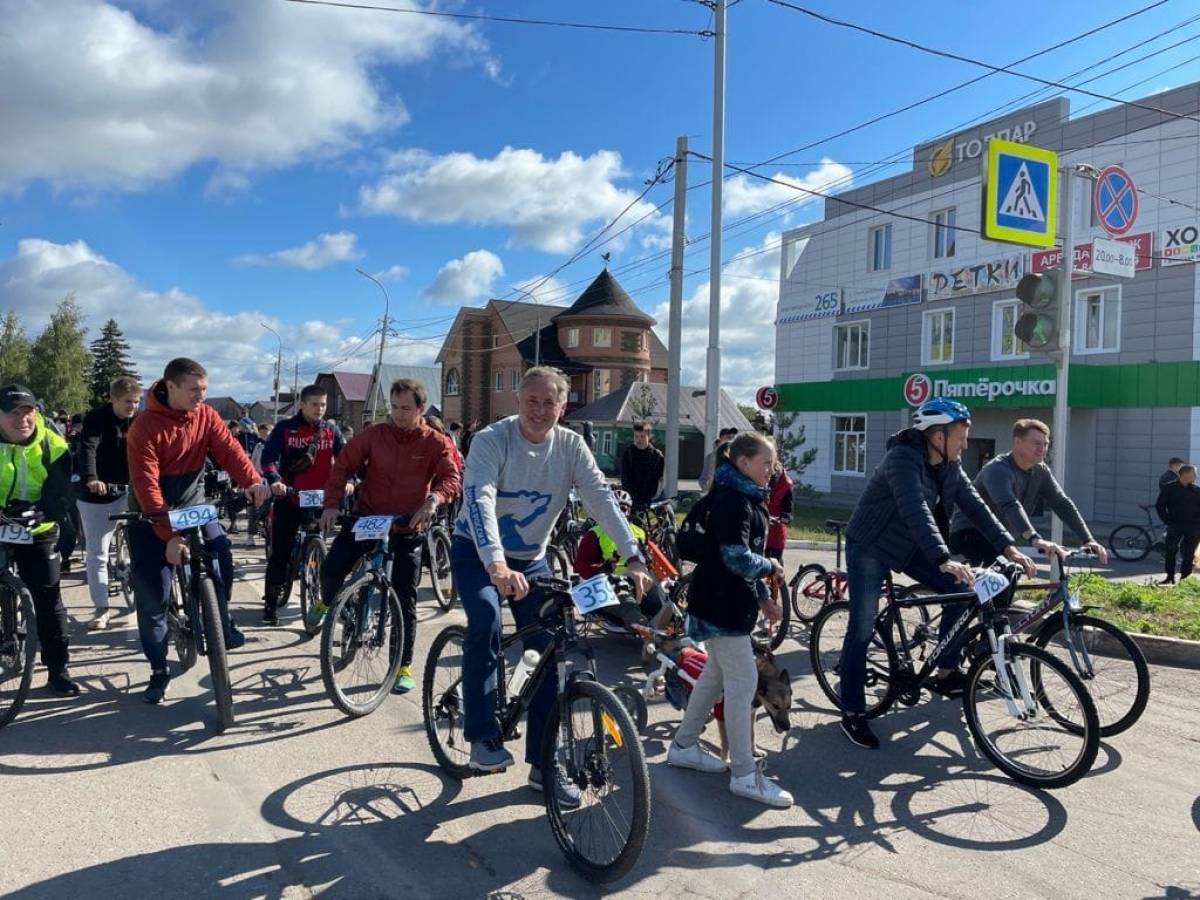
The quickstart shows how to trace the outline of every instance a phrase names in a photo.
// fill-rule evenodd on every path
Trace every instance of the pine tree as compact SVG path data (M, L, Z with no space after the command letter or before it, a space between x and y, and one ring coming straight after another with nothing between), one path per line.
M809 490L808 486L803 484L802 479L803 472L816 457L817 448L802 449L806 441L805 428L803 424L796 429L792 429L799 414L793 412L775 414L774 420L774 434L780 461L792 476L799 490Z
M90 380L91 406L98 406L108 402L110 385L114 378L124 375L137 377L137 373L128 357L130 349L117 322L110 318L103 326L100 336L91 343L92 366Z
M0 383L16 383L27 384L29 376L30 343L24 331L23 325L15 310L10 309L0 325Z
M84 338L87 330L83 323L83 315L72 293L59 302L46 327L33 343L30 354L29 373L29 386L34 393L49 409L79 412L86 409L89 397L88 381L91 359Z

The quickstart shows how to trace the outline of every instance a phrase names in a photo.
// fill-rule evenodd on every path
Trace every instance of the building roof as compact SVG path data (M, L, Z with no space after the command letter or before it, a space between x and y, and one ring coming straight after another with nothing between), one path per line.
M582 293L569 308L557 314L555 320L581 315L594 316L618 316L639 320L648 325L654 325L656 320L640 309L606 267Z
M611 423L629 425L642 417L634 415L633 406L645 391L649 402L654 408L654 414L648 417L658 423L665 423L667 404L667 385L662 383L634 382L600 398L566 416L567 421L576 422ZM680 390L680 431L691 429L704 433L707 429L705 425L706 399L703 387L683 385ZM725 391L721 389L719 407L719 427L752 430L752 425L741 412L735 400Z
M205 402L219 413L223 419L227 420L240 418L245 415L246 410L245 406L229 396L222 396L220 397L209 397Z
M524 361L532 365L537 361L542 365L553 366L568 374L578 374L590 371L594 368L590 364L570 359L563 350L559 342L557 326L551 324L543 327L541 331L540 349L537 345L537 334L532 333L517 342L517 348Z
M371 383L371 373L365 373L334 371L331 375L337 384L345 399L349 402L365 401L367 399Z
M519 341L535 332L539 323L544 327L548 325L559 308L537 303L514 302L495 300L490 301L514 341Z
M427 407L442 407L442 368L440 364L432 366L413 366L386 364L376 367L379 371L379 379L373 383L378 385L376 398L379 410L386 411L388 398L386 394L394 380L401 378L415 379L425 387L427 394ZM369 404L371 391L369 390L363 399Z

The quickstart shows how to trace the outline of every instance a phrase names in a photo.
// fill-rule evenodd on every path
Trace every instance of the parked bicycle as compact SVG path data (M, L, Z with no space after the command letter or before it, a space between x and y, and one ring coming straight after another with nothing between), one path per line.
M132 588L131 561L125 522L117 522L114 527L109 546L109 554L106 562L108 574L108 592L110 596L121 595L130 613L136 609ZM115 499L128 493L128 485L109 484L107 493L110 499Z
M320 571L326 555L326 544L319 522L324 500L324 490L298 490L289 486L285 495L277 499L284 503L295 498L301 511L301 527L296 531L285 577L280 605L284 604L289 600L294 584L299 580L300 592L300 613L302 625L309 636L315 636L320 630L320 625L313 626L308 623L308 610L320 601ZM266 556L270 560L273 529L274 501L268 514L266 529Z
M33 543L31 529L42 521L41 514L32 508L16 518L0 515L0 728L9 723L19 714L30 689L35 662L37 643L34 608L31 594L17 573L9 546Z
M168 641L174 646L182 671L190 670L200 656L207 656L217 713L217 731L223 731L235 722L223 616L217 593L218 574L213 557L205 549L202 533L204 526L218 521L219 509L225 502L204 504L172 510L164 514L129 512L110 516L110 521L155 523L166 517L173 529L185 538L182 562L175 568L171 600L167 609Z
M811 623L828 604L847 600L846 573L842 567L843 533L847 526L847 522L830 519L823 524L835 534L836 548L836 562L833 570L828 570L820 563L811 563L801 566L789 583L793 613L800 622Z
M448 515L440 515L425 532L425 543L422 553L422 566L428 570L434 595L437 602L441 609L448 611L453 608L457 600L457 591L450 562L451 532L453 519Z
M657 545L664 555L676 569L680 568L681 564L676 545L677 525L673 498L663 498L654 501L644 509L634 511L632 520L643 528L649 541Z
M552 640L517 693L510 697L502 651L497 674L497 713L502 740L516 739L520 720L546 677L557 678L558 696L547 723L541 753L541 772L552 773L558 767L582 795L578 809L566 806L559 790L544 790L546 810L554 837L572 866L590 881L605 883L621 878L637 862L646 838L650 812L649 774L635 724L622 700L596 679L594 654L587 644L579 640L576 629L577 602L569 582L554 578L535 578L532 583L547 593L537 621L502 638L504 652L545 629ZM458 779L481 774L469 769L470 745L464 736L463 663L466 627L453 624L437 635L431 646L424 671L422 706L426 733L433 755L444 772ZM602 575L583 584L608 581ZM581 612L590 612L585 600Z
M320 663L323 682L335 706L348 716L357 718L373 712L390 693L400 667L404 628L399 598L391 585L390 578L394 557L389 545L390 531L407 524L411 517L383 515L340 520L341 524L352 529L356 540L372 542L370 549L355 565L344 585L330 603L322 628Z
M1138 503L1138 507L1145 513L1146 524L1125 524L1117 526L1109 536L1109 547L1114 555L1123 561L1134 562L1142 560L1152 551L1156 552L1161 556L1165 555L1165 525L1154 523L1152 512L1155 508L1154 504L1144 504Z
M1019 582L1019 568L1000 563L977 573L975 590L951 594L899 597L890 578L886 582L884 607L877 617L867 656L867 717L882 716L896 701L915 706L933 674L941 652L958 640L972 652L962 701L968 728L977 747L998 768L1019 783L1042 788L1060 788L1074 783L1089 771L1099 750L1100 724L1096 708L1082 681L1072 668L1046 649L1021 641L1012 633L1005 611ZM841 709L839 665L849 622L849 602L828 604L812 626L810 653L814 674L827 697ZM907 608L970 602L971 608L926 655L923 651L928 635L914 640L900 611ZM917 669L914 647L924 661Z
M776 598L782 616L778 622L771 622L761 610L751 634L752 639L766 645L773 651L777 649L790 632L790 627L792 604L789 585L784 578L769 575L763 578L772 596ZM695 569L679 576L668 592L668 596L677 609L686 613L688 606L688 591L695 573Z

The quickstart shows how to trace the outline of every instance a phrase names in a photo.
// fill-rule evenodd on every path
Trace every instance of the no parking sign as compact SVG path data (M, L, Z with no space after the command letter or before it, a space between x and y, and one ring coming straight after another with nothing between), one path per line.
M1139 206L1137 189L1130 175L1121 166L1111 165L1103 169L1097 177L1094 188L1094 207L1096 215L1102 226L1110 235L1119 236L1126 234L1133 226L1136 220Z

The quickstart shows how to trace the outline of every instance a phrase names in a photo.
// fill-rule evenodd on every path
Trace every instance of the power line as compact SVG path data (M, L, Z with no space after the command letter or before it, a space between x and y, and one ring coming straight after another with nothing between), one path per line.
M682 35L710 37L715 34L709 31L643 26L614 25L586 22L551 20L449 12L445 11L344 2L340 0L288 0L288 2L347 9L411 14L462 20L498 22L499 23L632 33Z
M904 46L932 55L961 62L986 69L993 73L1003 73L1026 79L1050 87L1059 88L1099 99L1156 113L1166 117L1200 122L1196 116L1175 113L1165 109L1134 101L1123 101L1111 96L1067 85L1015 70L1008 66L997 66L954 52L936 48L848 21L835 18L784 0L767 0L771 4L790 9L828 24L860 32L882 40Z

